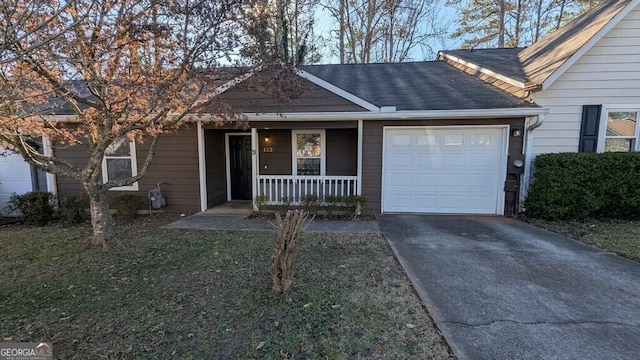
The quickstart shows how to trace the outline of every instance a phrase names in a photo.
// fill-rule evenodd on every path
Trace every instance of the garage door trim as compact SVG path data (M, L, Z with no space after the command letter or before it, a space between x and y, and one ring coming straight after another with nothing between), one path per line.
M502 129L502 140L500 156L499 179L496 185L497 186L496 215L503 215L505 206L505 195L504 186L507 174L507 165L509 142L510 125L507 124L503 125L470 125L448 126L383 126L382 147L381 190L380 188L380 213L385 213L384 209L385 169L385 161L387 130L401 130L422 129L445 130L450 129L454 130L471 129Z

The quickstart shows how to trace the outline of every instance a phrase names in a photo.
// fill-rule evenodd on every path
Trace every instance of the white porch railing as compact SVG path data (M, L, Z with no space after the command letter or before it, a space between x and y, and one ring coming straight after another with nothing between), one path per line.
M307 195L315 195L319 203L324 203L327 196L342 196L357 195L358 183L358 176L304 176L282 175L259 175L257 184L258 196L263 196L263 200L266 205L273 205L288 202L292 204L301 204Z

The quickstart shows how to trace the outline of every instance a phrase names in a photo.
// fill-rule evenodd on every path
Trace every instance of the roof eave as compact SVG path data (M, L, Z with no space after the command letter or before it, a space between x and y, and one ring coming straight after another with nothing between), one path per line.
M487 75L497 79L514 86L524 89L525 83L507 76L495 72L491 70L485 68L479 65L444 52L440 51L438 54L438 58L445 58Z
M602 28L574 53L560 66L542 81L540 90L542 91L546 90L588 51L610 31L614 27L632 11L640 2L640 0L632 0L621 10L605 25Z
M486 118L504 118L534 116L547 114L550 109L539 107L517 107L515 108L470 109L436 110L408 110L377 112L366 111L350 112L311 112L289 113L247 113L243 115L250 121L343 121L366 120L411 120L434 119L463 119ZM49 115L47 121L66 123L77 123L81 121L74 115ZM188 120L193 122L214 120L216 116L212 114L195 114Z

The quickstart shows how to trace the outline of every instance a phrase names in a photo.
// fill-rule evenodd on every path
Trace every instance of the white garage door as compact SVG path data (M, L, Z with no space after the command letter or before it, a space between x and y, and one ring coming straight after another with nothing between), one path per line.
M384 129L382 204L383 212L451 213L468 214L503 214L503 186L506 175L506 128L486 127L458 127L452 128L432 127L388 128Z
M32 191L31 169L29 165L24 161L20 155L14 154L6 156L0 156L0 213L7 214L5 207L12 193L23 194ZM0 147L0 154L5 150Z

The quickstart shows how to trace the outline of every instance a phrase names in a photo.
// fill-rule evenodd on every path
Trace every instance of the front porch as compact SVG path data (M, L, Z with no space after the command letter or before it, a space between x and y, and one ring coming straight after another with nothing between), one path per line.
M319 205L338 202L345 197L362 194L362 121L344 122L308 122L297 124L272 122L252 124L250 131L239 131L232 129L199 127L199 137L201 184L201 207L203 211L228 202L238 200L250 200L255 210L260 205L278 205L282 204L301 205L311 203Z

